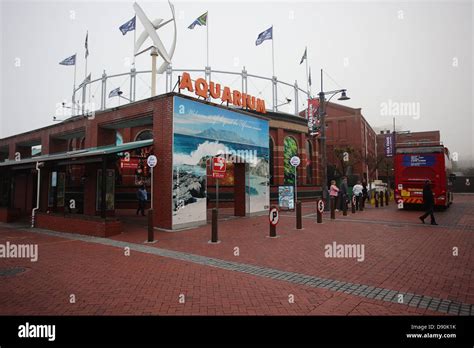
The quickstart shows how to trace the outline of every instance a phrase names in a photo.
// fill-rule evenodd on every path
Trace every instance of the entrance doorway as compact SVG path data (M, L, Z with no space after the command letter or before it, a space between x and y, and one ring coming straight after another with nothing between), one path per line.
M226 161L226 173L224 178L220 179L212 178L211 159L207 163L207 177L206 184L208 219L208 223L211 218L211 209L219 206L219 219L227 219L239 216L246 216L248 208L248 199L246 191L247 181L247 164L239 162Z

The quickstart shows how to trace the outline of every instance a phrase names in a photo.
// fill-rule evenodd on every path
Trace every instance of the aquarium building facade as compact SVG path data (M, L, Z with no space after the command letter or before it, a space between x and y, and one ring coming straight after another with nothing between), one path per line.
M226 177L219 179L219 207L228 208L237 216L247 216L268 211L270 204L277 204L280 186L294 186L296 178L299 200L315 199L320 193L318 182L316 140L308 136L307 120L303 117L271 111L247 110L234 106L216 104L204 99L172 92L98 112L91 116L75 116L58 123L36 130L0 139L0 221L9 222L24 218L37 227L77 233L105 236L121 233L126 217L135 216L138 186L145 185L148 192L147 209L153 207L153 227L169 230L177 230L206 223L208 209L216 205L216 183L211 174L211 157L221 156L227 160ZM146 160L151 155L157 156L157 163L152 176ZM288 163L293 155L298 155L302 161L296 171Z

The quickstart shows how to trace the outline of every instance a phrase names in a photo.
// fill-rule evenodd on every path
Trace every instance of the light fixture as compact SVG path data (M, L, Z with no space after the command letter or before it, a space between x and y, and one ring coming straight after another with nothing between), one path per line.
M349 97L347 97L346 92L346 90L342 90L342 92L341 96L337 99L341 101L348 100L351 98Z

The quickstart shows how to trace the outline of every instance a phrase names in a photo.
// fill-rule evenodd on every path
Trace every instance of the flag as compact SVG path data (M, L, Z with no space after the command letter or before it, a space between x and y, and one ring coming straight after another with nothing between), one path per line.
M58 64L62 65L75 65L76 61L76 54L73 54L75 55L69 57L65 59Z
M206 12L199 17L192 23L188 26L188 29L195 29L193 28L197 25L202 26L206 26L207 24L207 20L208 12Z
M84 86L85 84L90 82L91 80L91 73L90 73L79 86L78 88L80 88Z
M311 76L311 68L309 68L309 72L308 81L310 87L312 85Z
M89 54L88 47L88 32L87 32L85 40L85 56L86 60Z
M273 27L270 27L270 28L259 34L257 40L256 39L256 44L257 46L261 44L263 41L272 39L272 37Z
M120 87L117 88L113 90L109 93L109 98L116 96L121 96L119 95L123 92L120 91Z
M132 31L136 29L136 16L133 17L133 18L119 27L119 29L122 33L124 36L128 31Z
M306 58L307 60L307 48L305 48L305 50L302 59L301 57L300 66L304 61Z

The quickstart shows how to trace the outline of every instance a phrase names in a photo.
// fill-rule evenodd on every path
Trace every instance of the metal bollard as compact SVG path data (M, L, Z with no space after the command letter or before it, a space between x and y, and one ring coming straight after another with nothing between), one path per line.
M335 198L331 197L330 202L330 217L331 219L335 219Z
M348 208L347 204L346 197L343 197L343 216L347 216L347 208Z
M388 206L390 198L390 195L389 190L386 190L385 195L385 204Z
M376 192L374 192L374 196L375 208L378 208L379 207L378 198L378 193Z
M354 214L356 213L356 205L355 207L354 200L355 196L354 195L352 200L351 198L351 213Z
M366 197L362 196L358 199L360 200L359 203L359 210L362 211L364 210L365 198Z
M148 212L148 242L150 242L150 243L154 241L154 235L153 216L153 209L149 209Z
M211 243L217 243L218 241L218 212L217 208L213 208L212 211L212 226L211 239Z
M380 206L383 207L384 205L384 196L383 191L380 191L379 197L380 199Z
M296 204L296 228L298 229L302 229L302 206L301 201L297 201Z

